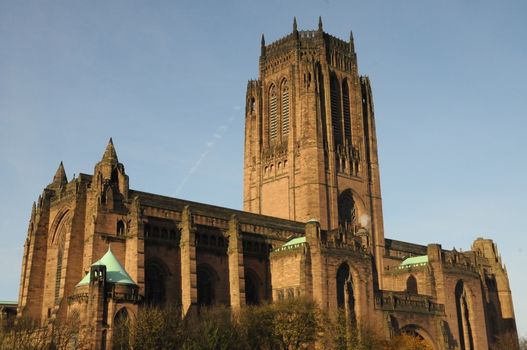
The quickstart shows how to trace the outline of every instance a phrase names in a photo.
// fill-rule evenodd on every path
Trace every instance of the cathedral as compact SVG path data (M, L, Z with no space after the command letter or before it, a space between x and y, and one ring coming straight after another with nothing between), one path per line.
M137 312L141 305L179 306L184 314L202 305L224 304L236 309L247 305L304 297L314 301L328 316L343 311L351 324L372 323L382 326L385 338L404 332L424 339L434 349L488 349L500 335L516 332L512 298L507 274L496 246L491 239L477 238L469 251L446 250L435 242L426 246L384 237L381 189L372 91L369 78L359 74L352 35L345 41L324 32L321 19L316 30L298 30L295 19L292 32L269 45L262 36L258 79L248 81L246 94L243 202L243 211L236 210L129 189L128 176L111 139L92 174L82 174L68 181L62 162L54 177L33 206L23 256L17 316L33 318L47 325L76 313L82 325L91 326L90 341L94 350L110 348L114 326L118 319Z

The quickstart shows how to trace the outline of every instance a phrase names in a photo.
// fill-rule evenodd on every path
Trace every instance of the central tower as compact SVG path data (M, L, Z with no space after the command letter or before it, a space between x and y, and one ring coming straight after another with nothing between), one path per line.
M384 244L380 185L373 106L370 84L367 77L359 76L352 34L346 42L324 32L320 17L318 30L298 31L295 18L292 33L267 46L262 35L259 78L248 82L246 101L245 152L244 161L244 210L256 213L304 222L313 219L318 220L330 239L346 241L361 234L364 247L376 255L376 266L380 268Z

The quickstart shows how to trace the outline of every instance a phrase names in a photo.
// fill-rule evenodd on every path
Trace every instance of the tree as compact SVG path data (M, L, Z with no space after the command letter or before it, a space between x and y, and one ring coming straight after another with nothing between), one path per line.
M271 308L273 315L273 334L281 350L293 350L302 348L314 342L320 329L319 319L320 315L314 303L306 300L290 300L271 304Z
M521 339L518 339L516 332L506 332L496 337L496 339L489 349L494 350L517 350L517 349L521 350Z
M389 350L434 350L425 340L420 338L413 335L402 333L392 338L389 345L384 349Z
M55 322L48 325L42 326L36 321L26 318L20 318L12 325L2 327L0 331L0 350L16 349L23 350L48 350L85 349L87 345L86 339L83 338L79 328L79 322L78 317L75 313L64 322Z

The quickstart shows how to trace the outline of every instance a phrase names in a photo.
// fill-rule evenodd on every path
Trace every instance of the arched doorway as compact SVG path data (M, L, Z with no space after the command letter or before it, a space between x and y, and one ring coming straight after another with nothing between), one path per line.
M459 280L456 285L455 290L456 309L458 324L459 338L460 348L463 350L473 350L474 346L472 333L471 326L471 315L470 304L468 301L467 291L462 280Z
M355 300L354 288L352 276L349 267L347 263L342 263L338 269L336 277L337 293L337 304L340 311L344 314L347 323L353 327L356 325Z

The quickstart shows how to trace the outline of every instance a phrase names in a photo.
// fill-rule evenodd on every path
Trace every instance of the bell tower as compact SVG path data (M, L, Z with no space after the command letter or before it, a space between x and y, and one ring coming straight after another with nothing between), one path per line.
M377 268L381 267L384 244L381 197L373 105L369 78L359 75L352 33L348 41L341 40L324 32L320 17L317 30L298 30L295 18L292 33L268 45L262 35L259 65L259 78L248 82L246 100L245 152L244 161L244 210L256 213L305 222L311 219L318 219L323 230L336 240L345 241L361 235L363 246L376 255Z

